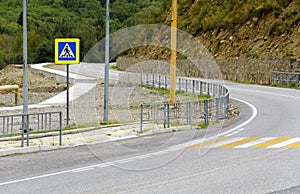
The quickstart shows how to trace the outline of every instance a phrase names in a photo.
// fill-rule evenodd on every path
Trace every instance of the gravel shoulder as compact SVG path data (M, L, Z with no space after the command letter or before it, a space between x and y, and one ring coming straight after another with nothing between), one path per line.
M139 108L142 103L156 103L169 101L169 93L165 91L151 89L143 87L128 85L121 85L114 81L110 81L110 87L109 108L110 112L109 117L110 121L118 123L136 122L139 118ZM36 104L46 100L58 94L66 89L66 84L64 83L57 82L54 77L45 77L44 75L32 73L29 68L28 79L29 88L28 99L28 104ZM85 110L85 107L90 106L92 103L93 112L96 112L97 121L100 121L103 115L104 83L102 79L99 79L97 85L93 91L72 104L75 107L83 107L73 112L76 121L76 111L89 111L89 109ZM10 85L15 84L19 85L22 90L23 74L22 66L16 65L11 65L1 70L0 77L0 85ZM14 107L14 92L10 91L0 93L0 107ZM235 119L239 114L239 107L234 103L230 101L229 115L228 113L229 119ZM195 100L195 96L183 93L175 97L179 101ZM65 115L65 109L63 105L55 108L51 107L48 111L62 111ZM49 68L53 68L59 70L64 70L64 66L50 65ZM22 91L21 92L21 96L19 101L19 105L22 105Z
M67 89L66 88L66 84L59 82L53 77L45 77L45 75L32 73L29 67L28 76L28 104L36 104L52 97ZM18 85L20 88L20 97L18 101L18 105L24 104L23 103L22 89L23 85L23 69L21 65L9 65L0 71L0 86L9 85ZM14 91L2 91L0 94L0 107L8 107L15 106L14 101L15 103L15 96Z

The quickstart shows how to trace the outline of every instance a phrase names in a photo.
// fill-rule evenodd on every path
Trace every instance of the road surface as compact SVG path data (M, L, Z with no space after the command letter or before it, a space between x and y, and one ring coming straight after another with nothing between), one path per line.
M259 86L229 83L225 84L230 90L230 96L236 100L241 107L241 114L239 119L226 123L221 127L221 122L208 130L192 130L148 136L139 138L78 147L70 149L0 158L1 163L0 178L0 193L240 193L300 193L300 122L299 118L300 112L300 91Z

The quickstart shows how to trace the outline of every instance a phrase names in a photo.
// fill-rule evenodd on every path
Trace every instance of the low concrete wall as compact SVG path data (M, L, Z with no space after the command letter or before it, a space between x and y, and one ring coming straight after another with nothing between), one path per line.
M271 84L271 75L272 71L285 71L283 72L299 71L300 70L298 62L292 59L223 59L210 60L212 59L199 59L193 62L187 59L185 60L177 60L177 75L179 76L196 77L214 79L222 79L240 82L254 83L258 84L267 85ZM117 65L120 70L128 71L138 73L149 73L156 74L169 75L169 60L163 60L159 61L157 60L141 59L130 57L123 57L125 56L117 58ZM210 66L210 63L215 64ZM218 69L212 69L214 68L220 68Z
M141 74L139 73L121 72L119 74L119 82L120 84L124 84L141 85L142 83L142 81Z

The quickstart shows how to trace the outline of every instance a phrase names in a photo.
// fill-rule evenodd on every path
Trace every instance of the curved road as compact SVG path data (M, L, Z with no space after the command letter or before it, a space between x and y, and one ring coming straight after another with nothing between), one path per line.
M259 86L227 83L232 98L236 99L241 108L241 113L238 119L233 121L224 123L222 127L218 124L208 130L189 130L106 143L90 145L70 149L1 158L0 183L0 193L153 193L270 193L274 192L283 193L300 193L300 102L300 91Z

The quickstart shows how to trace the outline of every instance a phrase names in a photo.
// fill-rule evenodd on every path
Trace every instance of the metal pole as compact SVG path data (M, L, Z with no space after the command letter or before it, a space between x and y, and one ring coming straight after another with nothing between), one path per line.
M67 64L67 78L66 82L67 86L67 90L66 105L66 126L69 127L69 64Z
M110 21L109 23L110 17L110 9L109 11L110 5L110 0L106 0L106 30L105 47L105 72L104 89L104 116L103 120L104 124L108 124L108 105L109 87L109 36L110 30L109 32L109 27Z
M28 148L29 146L29 129L30 131L29 124L29 116L27 113L25 117L26 117L26 129L25 127L26 131L26 144Z
M204 123L206 124L210 123L208 121L208 101L206 100L204 100Z
M143 131L143 104L141 104L140 107L140 133L144 132Z
M171 59L170 74L171 78L170 83L170 102L175 102L176 86L176 51L177 33L177 0L172 0L172 17L171 36Z
M27 48L27 7L26 0L23 0L23 113L26 114L28 113L28 73Z
M59 112L59 145L62 146L62 112Z
M21 147L24 147L24 133L25 129L24 131L25 127L25 122L24 113L22 116L22 130L21 134L22 132L21 141Z

